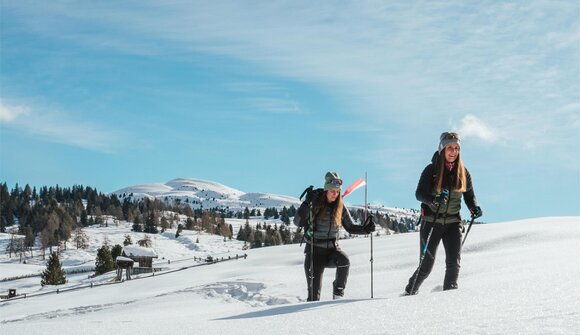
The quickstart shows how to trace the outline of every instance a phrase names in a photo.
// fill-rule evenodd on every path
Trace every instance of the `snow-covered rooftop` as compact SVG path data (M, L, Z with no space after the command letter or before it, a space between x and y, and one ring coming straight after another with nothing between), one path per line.
M158 256L155 250L151 248L132 245L130 245L123 247L122 255L123 253L123 255L131 257L131 256L138 257L150 257L157 258Z

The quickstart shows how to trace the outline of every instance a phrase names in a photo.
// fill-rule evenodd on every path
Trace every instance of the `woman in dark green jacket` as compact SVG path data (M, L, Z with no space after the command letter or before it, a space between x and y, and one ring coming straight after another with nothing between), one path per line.
M420 236L420 249L421 259L419 267L410 278L405 290L405 295L412 295L417 293L420 286L430 273L434 264L436 252L440 241L443 241L446 255L446 268L443 290L456 289L460 265L462 226L460 213L462 196L471 213L474 218L482 216L482 209L477 205L470 174L463 164L460 157L460 138L457 133L443 132L440 137L438 151L433 155L431 164L427 165L421 175L416 192L416 197L421 203L422 214Z
M357 225L353 220L340 195L342 181L337 172L328 172L325 177L325 183L323 188L310 191L294 217L294 225L305 228L304 240L307 244L304 250L305 256L304 267L308 288L308 301L318 301L320 297L323 271L326 267L336 267L336 273L333 285L333 299L339 299L343 297L349 271L350 262L346 253L342 251L338 243L338 235L341 227L351 234L370 234L376 229L370 215L364 225Z

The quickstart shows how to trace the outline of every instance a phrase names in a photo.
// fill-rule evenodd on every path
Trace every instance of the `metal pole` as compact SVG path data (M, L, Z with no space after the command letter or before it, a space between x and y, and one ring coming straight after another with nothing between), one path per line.
M310 227L308 228L312 229L312 235L310 238L310 266L309 270L310 280L310 301L314 301L314 268L313 259L314 245L313 247L314 241L314 224L312 214L312 203L310 203L309 206L309 219ZM306 229L305 234L307 234L308 230L309 229Z
M373 278L374 280L373 265L373 234L371 231L370 235L371 251L370 255L371 271L371 300L374 296L374 283ZM368 190L367 173L365 171L365 210L364 217L365 223L366 223L368 216L368 202L367 198Z
M428 249L428 246L430 241L434 226L441 208L438 205L435 215L428 235L421 255L419 265L414 279L413 284L409 293L410 294L412 295L415 288L418 276L419 276L419 272ZM446 190L441 190L446 192L443 193L448 193L448 191ZM425 224L428 222L424 222L421 224ZM420 234L421 236L421 231Z
M475 218L475 217L472 216L472 218L470 222L467 230L466 233L462 242L462 248L464 244L471 228L474 222Z

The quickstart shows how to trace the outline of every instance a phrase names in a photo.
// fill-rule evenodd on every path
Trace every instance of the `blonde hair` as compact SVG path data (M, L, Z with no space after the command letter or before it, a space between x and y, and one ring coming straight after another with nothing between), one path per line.
M467 191L467 176L465 167L461 159L460 155L459 153L453 168L451 171L453 173L452 178L452 183L454 183L449 191L462 192L462 193ZM444 153L441 153L438 158L436 164L435 182L436 188L437 193L441 192L445 167L445 162Z
M335 204L333 212L334 212L334 219L336 227L339 228L342 226L342 222L343 202L342 195L338 194L340 195L337 198L334 203Z

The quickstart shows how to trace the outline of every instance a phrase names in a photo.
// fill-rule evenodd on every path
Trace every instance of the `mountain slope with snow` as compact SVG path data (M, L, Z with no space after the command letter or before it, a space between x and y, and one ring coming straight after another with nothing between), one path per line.
M444 253L440 245L434 269L417 296L401 297L404 285L418 264L418 233L374 237L374 299L370 299L370 238L359 238L341 241L341 246L350 257L351 269L344 300L331 301L331 285L335 269L326 269L321 302L305 303L306 285L303 270L303 247L293 245L247 250L248 258L198 267L119 284L0 303L0 329L6 334L101 334L106 333L189 334L366 334L575 334L580 328L578 246L580 242L580 217L541 218L476 226L472 229L463 251L458 291L441 291L444 273Z
M227 209L234 211L242 210L247 207L250 208L282 207L299 206L300 202L298 198L288 196L263 193L246 193L241 191L216 182L198 179L184 178L178 178L170 181L164 184L150 184L131 186L113 192L121 201L127 198L133 200L139 200L145 198L154 198L164 201L172 202L177 201L190 204L194 209L203 208L208 209L212 208Z

